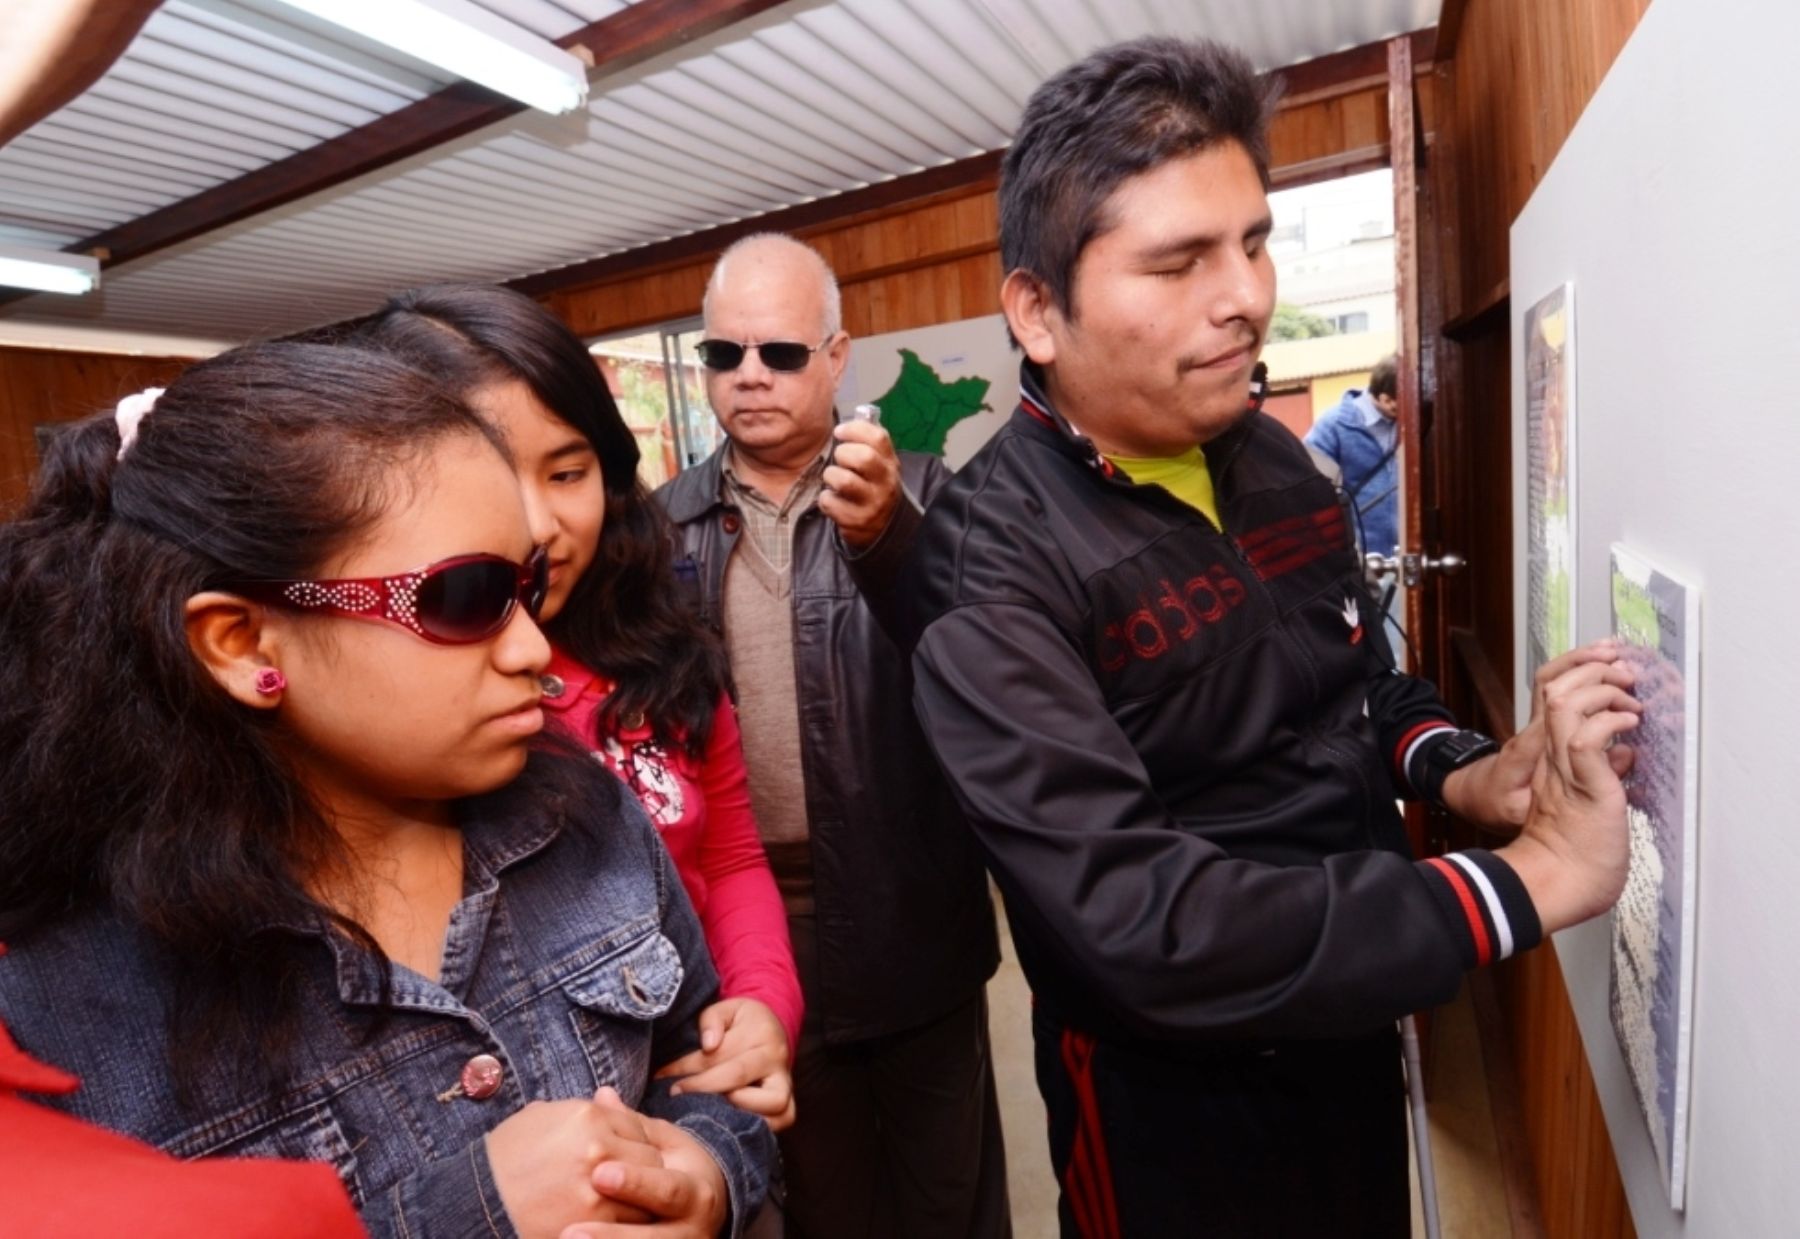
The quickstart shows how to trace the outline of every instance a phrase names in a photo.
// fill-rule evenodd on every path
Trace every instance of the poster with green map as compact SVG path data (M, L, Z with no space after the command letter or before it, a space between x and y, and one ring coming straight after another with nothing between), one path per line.
M959 467L1002 425L1017 403L1017 357L1008 346L1003 316L996 315L853 340L851 360L838 393L840 409L866 402L882 408L882 422L900 449L941 455L952 468Z

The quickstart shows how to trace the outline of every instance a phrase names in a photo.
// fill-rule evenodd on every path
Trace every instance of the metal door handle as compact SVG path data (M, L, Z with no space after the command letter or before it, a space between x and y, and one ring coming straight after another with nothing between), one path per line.
M1363 556L1365 578L1372 585L1388 576L1397 574L1407 588L1417 587L1428 572L1452 576L1467 567L1467 560L1456 552L1446 552L1434 559L1422 553L1415 552L1397 556L1388 556L1370 552Z
M1408 553L1402 557L1402 580L1409 589L1418 586L1427 573L1438 573L1444 575L1456 575L1468 565L1466 559L1456 552L1445 552L1435 560L1424 553Z

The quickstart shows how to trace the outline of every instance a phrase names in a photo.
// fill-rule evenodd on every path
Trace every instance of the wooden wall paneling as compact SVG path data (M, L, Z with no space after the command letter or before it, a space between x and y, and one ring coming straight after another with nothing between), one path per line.
M840 278L847 331L868 335L870 322L899 323L879 330L894 330L948 320L932 316L953 309L953 318L998 312L998 278L989 294L970 299L962 281L968 260L992 254L997 265L997 202L991 189L981 188L954 197L901 206L876 217L799 233L820 250ZM549 293L544 302L582 336L608 334L699 314L705 283L717 253L709 252L671 267L624 273L596 285ZM964 314L959 308L970 302L978 306Z
M1507 275L1507 232L1647 6L1650 0L1470 0L1461 7L1461 24L1453 63L1456 87L1451 96L1460 180L1485 192L1465 197L1458 208L1473 242L1462 250L1464 292L1473 295L1494 287ZM1530 290L1513 290L1516 297L1531 298Z
M972 305L992 305L990 310L975 310L976 313L1000 313L999 291L1004 275L999 251L995 249L965 261L958 265L965 303Z
M994 187L1002 152L987 153L837 195L643 247L510 281L508 286L546 301L554 294L590 289L624 278L693 261L708 261L733 241L752 232L773 230L808 236L850 223Z
M1353 153L1377 153L1385 163L1388 136L1387 92L1385 80L1355 92L1282 107L1270 127L1271 168L1277 173L1283 169L1317 164ZM1282 180L1283 184L1292 183L1291 178Z
M1463 16L1468 6L1466 0L1443 0L1438 19L1436 43L1434 49L1437 60L1449 61L1455 54L1462 27Z
M1544 948L1510 960L1492 971L1513 1056L1530 1157L1538 1191L1538 1209L1547 1239L1636 1239L1594 1083L1554 949Z
M1292 106L1367 89L1384 87L1388 70L1388 44L1382 40L1319 57L1275 71L1272 75L1282 80L1285 104ZM1436 41L1436 28L1428 27L1404 36L1410 42L1414 63L1423 65L1433 61Z
M34 430L38 425L70 421L113 406L123 396L150 386L165 386L190 363L190 359L88 353L0 346L0 516L8 515L24 497L38 461Z

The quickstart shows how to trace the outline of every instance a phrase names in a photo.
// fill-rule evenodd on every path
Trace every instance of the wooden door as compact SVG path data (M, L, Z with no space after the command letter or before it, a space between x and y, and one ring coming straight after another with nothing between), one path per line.
M1421 280L1421 243L1429 244L1430 229L1420 229L1422 143L1420 137L1411 42L1397 37L1388 43L1388 94L1390 158L1394 199L1399 414L1397 418L1401 483L1399 572L1404 585L1404 622L1412 673L1441 683L1443 647L1438 634L1438 585L1435 572L1417 575L1405 565L1427 561L1429 470L1424 438L1428 393L1422 319L1427 308ZM1443 823L1432 819L1422 805L1408 805L1407 827L1415 852L1422 855L1443 851Z

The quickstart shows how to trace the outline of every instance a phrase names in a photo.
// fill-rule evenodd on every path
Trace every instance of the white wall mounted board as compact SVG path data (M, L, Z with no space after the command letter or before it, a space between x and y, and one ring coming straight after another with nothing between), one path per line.
M1790 157L1800 88L1790 54L1800 43L1800 8L1744 0L1659 0L1650 7L1511 231L1514 342L1531 299L1569 280L1580 288L1578 642L1603 636L1609 619L1609 547L1630 545L1700 592L1706 604L1702 675L1694 1020L1685 1215L1672 1209L1608 1014L1610 935L1605 919L1559 935L1556 943L1640 1236L1792 1236L1800 1219L1800 1053L1800 899L1800 764L1795 757L1800 679L1800 574L1795 565L1800 516L1791 497L1800 483L1800 391L1793 368L1800 299L1800 164ZM1523 388L1514 373L1514 512L1523 512ZM1515 570L1522 598L1525 570L1522 522L1515 522Z

